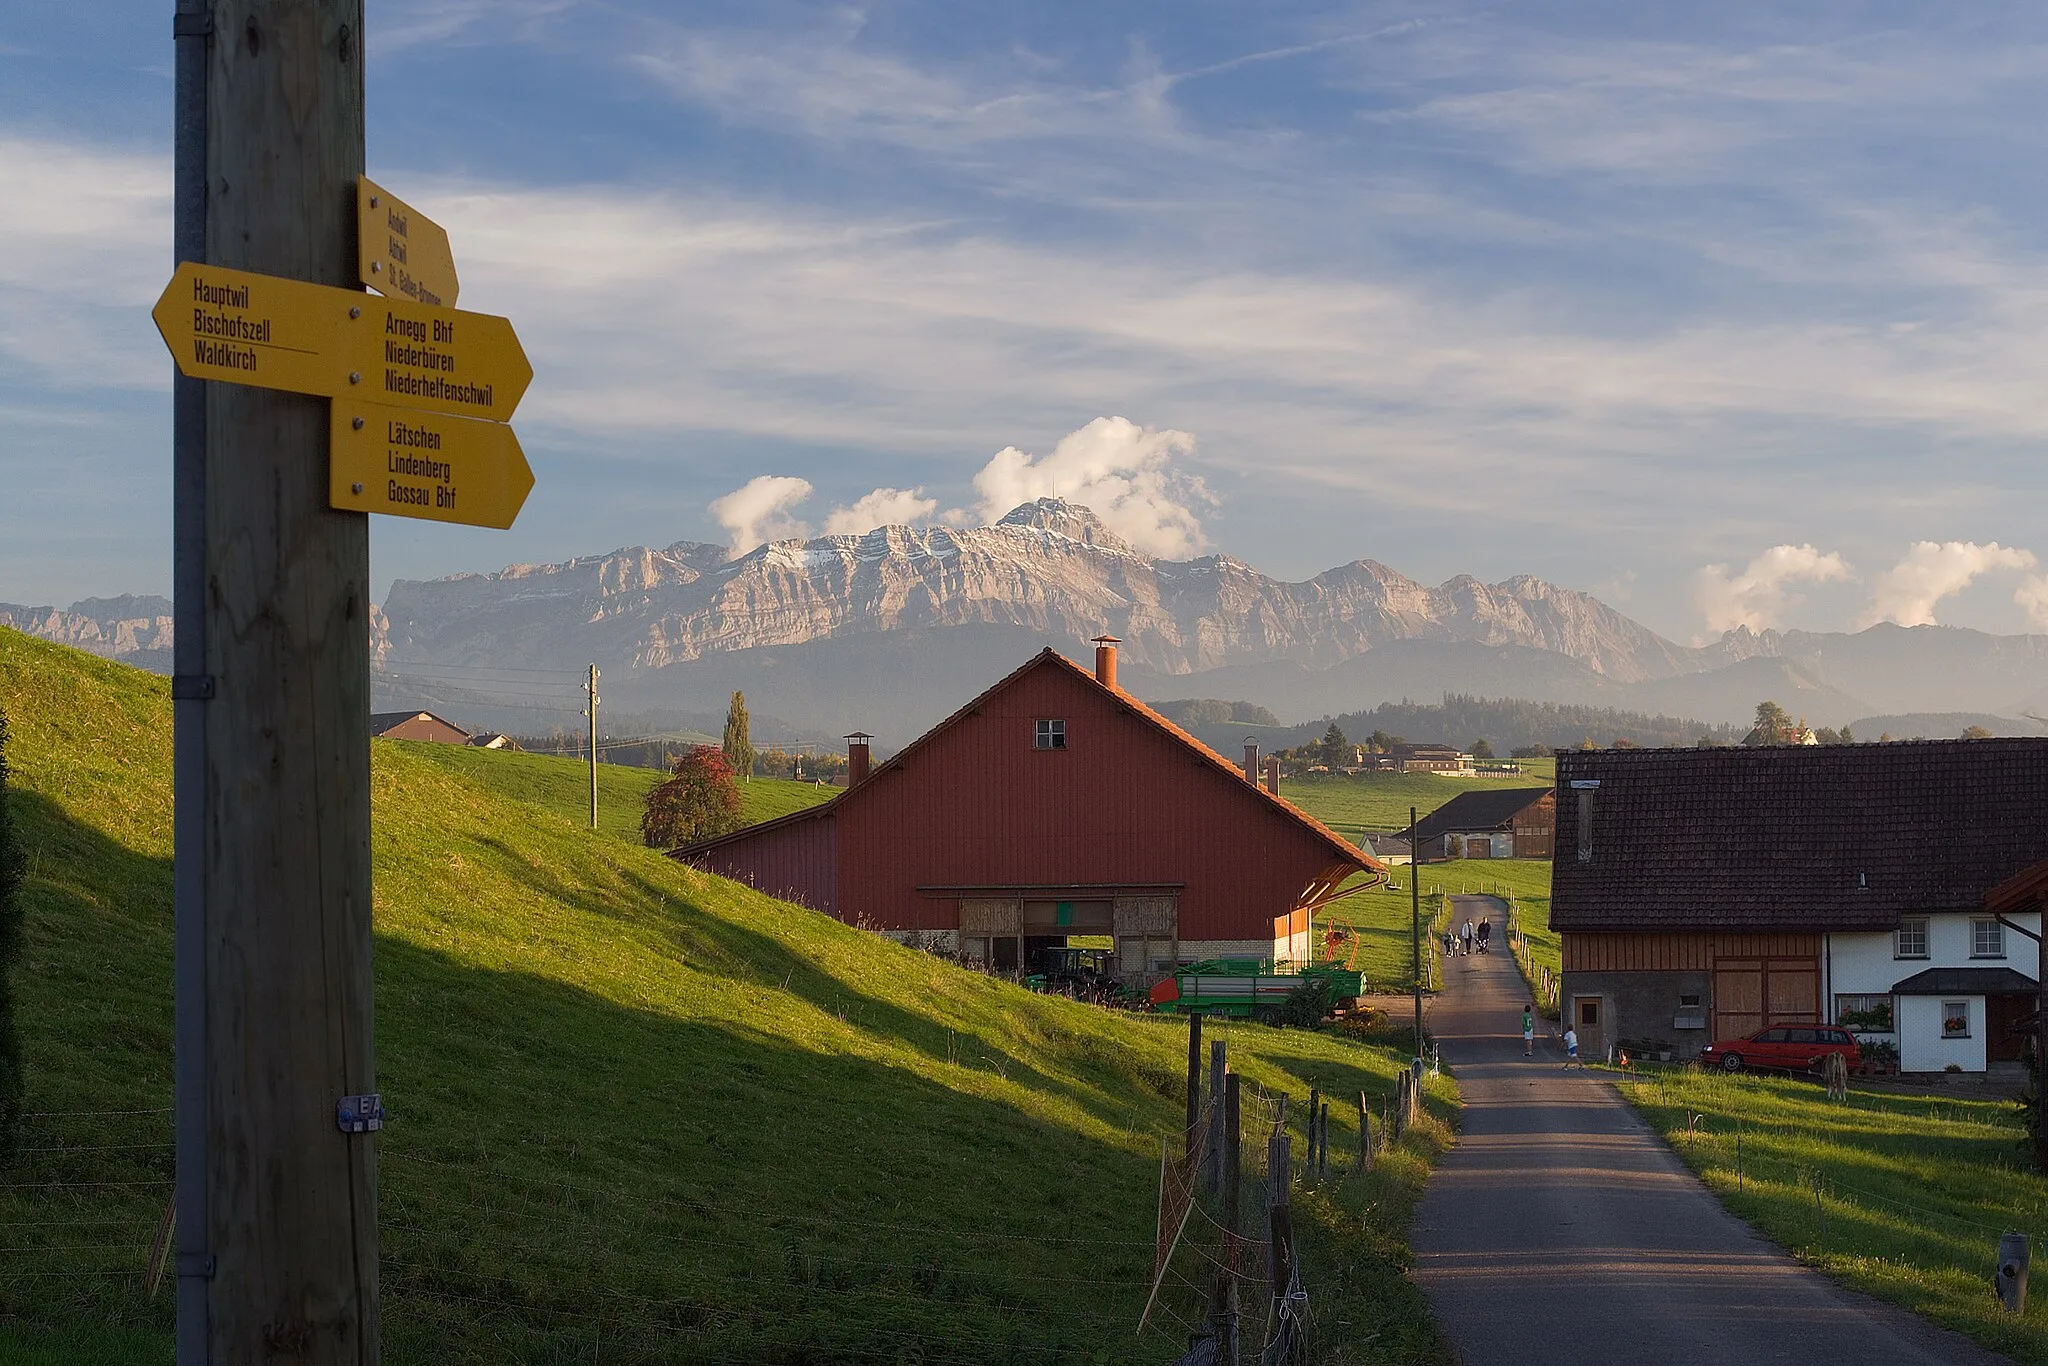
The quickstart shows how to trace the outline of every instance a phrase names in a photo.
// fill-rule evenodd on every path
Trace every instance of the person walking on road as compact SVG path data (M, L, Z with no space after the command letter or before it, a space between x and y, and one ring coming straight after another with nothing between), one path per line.
M1472 952L1473 926L1471 921L1467 920L1461 925L1459 933L1463 952L1468 955Z
M1478 952L1487 953L1490 934L1490 920L1483 914L1477 925Z
M1564 1035L1567 1057L1563 1067L1567 1069L1576 1064L1584 1070L1579 1058L1579 1043L1575 1028L1568 1027Z
M1533 1002L1524 1011L1522 1017L1522 1029L1525 1046L1525 1056L1533 1056L1533 1039L1534 1031Z

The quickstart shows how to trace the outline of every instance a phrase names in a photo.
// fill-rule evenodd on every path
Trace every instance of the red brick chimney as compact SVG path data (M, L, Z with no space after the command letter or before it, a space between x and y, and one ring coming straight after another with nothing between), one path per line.
M1269 794L1277 798L1280 794L1281 763L1277 756L1269 756L1265 761L1265 788Z
M1117 685L1117 646L1121 643L1118 638L1106 634L1093 639L1096 648L1095 661L1095 676L1098 682L1108 688L1115 689Z
M1245 781L1255 786L1259 785L1259 744L1255 738L1247 737L1244 743L1244 755L1243 772Z
M870 751L869 742L872 737L866 733L856 732L845 737L848 743L848 778L847 785L849 789L861 783L868 777L870 766Z

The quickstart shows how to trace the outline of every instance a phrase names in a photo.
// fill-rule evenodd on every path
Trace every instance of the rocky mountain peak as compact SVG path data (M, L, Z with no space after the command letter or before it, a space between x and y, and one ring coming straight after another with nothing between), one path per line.
M1122 553L1131 553L1132 547L1112 531L1091 508L1056 497L1047 497L1017 506L997 521L995 527L1038 530L1096 547Z

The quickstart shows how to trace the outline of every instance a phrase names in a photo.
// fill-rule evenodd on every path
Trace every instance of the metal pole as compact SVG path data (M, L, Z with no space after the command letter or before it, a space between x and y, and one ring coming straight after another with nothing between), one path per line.
M174 1061L177 1231L175 1359L179 1366L206 1366L210 1340L208 1286L213 1264L208 1215L205 834L207 828L206 705L213 691L206 655L206 425L204 382L173 373L174 804ZM178 0L174 14L174 262L206 260L208 177L207 154L207 69L212 22L207 0Z
M1416 809L1411 806L1410 835L1411 859L1411 922L1414 976L1414 1041L1415 1057L1419 1060L1422 1055L1424 1032L1423 1028L1422 965L1420 942L1420 901L1419 874L1421 866L1420 850L1416 835L1418 821Z

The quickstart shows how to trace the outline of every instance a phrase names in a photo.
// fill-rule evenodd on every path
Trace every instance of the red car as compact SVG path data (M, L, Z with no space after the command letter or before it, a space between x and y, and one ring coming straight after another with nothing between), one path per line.
M1856 1039L1848 1030L1836 1025L1774 1025L1737 1040L1717 1041L1702 1049L1700 1063L1734 1073L1746 1068L1816 1071L1829 1053L1842 1053L1846 1065L1852 1068L1860 1062L1860 1048Z

